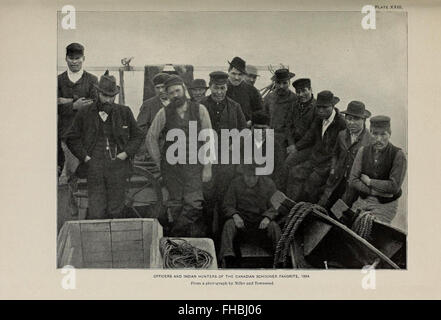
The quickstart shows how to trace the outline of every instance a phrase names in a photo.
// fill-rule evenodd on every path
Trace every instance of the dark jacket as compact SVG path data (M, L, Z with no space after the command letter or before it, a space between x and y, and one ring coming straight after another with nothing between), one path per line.
M236 213L240 215L245 222L254 223L259 223L265 216L272 220L276 217L277 212L272 205L270 199L277 189L273 181L269 178L265 176L259 176L259 180L255 186L251 188L246 185L243 176L239 176L232 181L224 198L223 208L224 207L225 218L230 218Z
M310 128L316 117L316 101L313 97L311 100L303 104L299 101L295 105L293 109L292 117L287 119L288 135L288 145L296 144L298 142L304 137L306 133Z
M163 105L159 97L160 96L155 96L144 101L140 108L140 109L139 113L137 117L137 121L138 127L142 130L144 135L146 135L149 128L153 120L157 113L163 106Z
M83 163L86 155L90 155L95 145L98 134L99 124L100 120L96 103L79 111L75 117L71 127L64 137L67 145L71 152ZM143 139L142 131L138 128L132 112L129 107L114 103L110 116L112 123L112 129L114 138L118 148L121 152L125 151L130 158L134 156L141 144Z
M293 113L295 107L298 102L297 96L290 90L286 96L280 96L275 92L271 92L269 97L266 97L265 102L263 107L265 111L270 117L270 128L274 129L276 137L279 141L288 143L288 137L291 133L289 129L290 125L290 119L292 119L294 115Z
M262 98L258 90L254 86L250 85L243 80L242 83L237 86L233 86L230 82L228 85L227 96L236 102L240 104L246 120L251 120L252 113L263 108Z
M219 134L221 129L238 129L239 131L247 127L245 117L242 111L240 104L227 97L222 102L218 103L214 101L211 96L209 96L204 98L200 103L206 107L210 115L211 124L213 129Z
M312 146L311 160L314 165L330 165L338 135L340 131L346 129L346 123L343 117L337 108L335 108L336 114L334 119L325 132L324 136L322 138L322 119L316 117L313 122L310 129L300 141L296 143L296 148L299 150Z
M351 143L351 137L348 129L342 130L338 135L333 154L331 169L332 167L334 170L334 174L329 176L324 193L322 197L322 201L327 201L334 191L344 179L346 186L348 183L349 177L352 165L359 149L363 146L369 145L371 141L371 136L367 128L364 128L354 143ZM352 201L353 196L349 194L348 186L345 191L348 193L343 200Z
M97 77L85 71L80 79L76 83L72 83L69 78L67 71L66 71L57 76L58 86L57 98L72 98L74 102L79 98L83 97L97 101L97 93L95 87L92 85L98 83ZM62 137L67 131L72 123L77 111L73 109L73 102L65 104L58 104L58 127L59 133Z

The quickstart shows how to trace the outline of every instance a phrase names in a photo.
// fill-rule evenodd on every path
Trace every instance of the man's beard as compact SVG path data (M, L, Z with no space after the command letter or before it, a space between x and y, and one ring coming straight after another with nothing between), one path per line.
M101 102L97 104L98 111L103 111L107 113L108 114L109 114L113 107L113 105L109 102Z
M182 106L186 103L187 99L186 96L181 96L183 97L175 97L170 100L169 108L170 107L177 108Z

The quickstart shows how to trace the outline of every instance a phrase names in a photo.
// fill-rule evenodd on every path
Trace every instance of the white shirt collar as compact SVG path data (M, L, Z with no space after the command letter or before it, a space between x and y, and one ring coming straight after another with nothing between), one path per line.
M68 75L69 80L74 83L76 83L82 77L84 72L83 68L82 68L77 72L73 72L69 69L67 69Z
M332 111L332 112L329 118L324 120L323 119L322 126L322 138L327 129L333 121L336 115L336 112L334 107Z

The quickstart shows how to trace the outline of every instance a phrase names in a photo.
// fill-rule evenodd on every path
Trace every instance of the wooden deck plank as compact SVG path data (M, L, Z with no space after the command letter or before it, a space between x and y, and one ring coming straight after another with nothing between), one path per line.
M144 255L143 250L137 250L135 251L113 251L112 254L112 260L114 263L119 261L143 261L144 259L143 260Z
M118 251L132 251L143 250L143 244L142 240L135 240L133 241L123 241L113 242L112 245L112 250L113 252Z
M142 223L139 221L120 221L116 220L111 222L111 226L112 232L117 231L121 231L138 230L142 230Z
M101 252L83 252L84 261L88 263L91 262L99 262L106 261L111 262L112 260L112 252L110 251L103 251Z
M82 232L81 235L83 243L91 243L101 241L110 241L110 231L106 232L107 231L96 231L92 232Z
M110 231L110 224L107 220L103 222L85 223L81 223L81 231L84 232L103 231L111 232Z
M99 241L89 242L83 243L83 251L86 252L94 252L111 251L112 249L111 245L110 240L108 241Z
M153 234L154 224L153 220L149 221L148 220L144 220L142 224L143 228L142 235L143 244L144 262L144 266L147 268L151 268L151 264L152 242L152 238Z
M112 244L114 242L122 241L141 240L143 239L143 234L142 230L132 230L130 231L112 231L111 236L112 240Z

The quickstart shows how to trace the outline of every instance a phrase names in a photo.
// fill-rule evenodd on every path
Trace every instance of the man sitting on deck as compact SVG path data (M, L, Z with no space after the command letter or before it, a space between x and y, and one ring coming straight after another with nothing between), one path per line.
M277 214L270 201L271 197L276 191L276 187L273 181L269 177L263 176L258 176L255 174L256 166L252 164L242 166L243 175L238 177L233 180L225 196L223 205L226 221L223 228L220 252L220 260L224 259L225 267L231 267L236 265L236 256L234 248L234 243L237 236L246 237L248 241L252 241L258 244L268 245L274 251L281 235L281 230L278 224L273 220Z
M390 223L397 213L398 199L402 193L401 187L406 173L407 165L407 161L403 151L399 148L394 146L389 140L391 135L390 118L386 116L375 116L370 119L371 126L370 129L373 140L369 146L360 148L357 154L350 174L349 185L354 188L359 192L359 199L353 204L352 209L370 213L383 222Z

